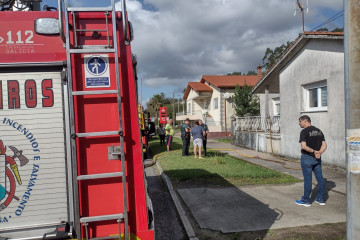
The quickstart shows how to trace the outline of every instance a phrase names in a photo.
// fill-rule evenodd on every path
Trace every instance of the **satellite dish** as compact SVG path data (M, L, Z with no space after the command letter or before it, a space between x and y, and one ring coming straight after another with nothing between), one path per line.
M227 99L230 97L230 93L228 92L227 91L224 95L224 98Z

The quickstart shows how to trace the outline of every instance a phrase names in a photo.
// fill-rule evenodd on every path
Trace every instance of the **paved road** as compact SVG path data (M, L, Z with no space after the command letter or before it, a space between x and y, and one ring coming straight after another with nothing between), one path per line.
M177 212L173 203L170 195L160 176L156 166L145 168L145 172L147 177L149 193L153 206L154 210L155 232L156 240L181 240L186 239L184 231L178 217ZM146 160L147 163L151 162L151 160Z
M176 189L182 198L201 228L219 231L224 233L250 231L285 228L328 223L346 222L346 177L344 172L340 171L324 166L323 170L326 180L326 206L320 206L315 203L311 207L307 208L295 204L294 200L299 199L303 192L303 183L276 185L245 186L237 187L198 188ZM263 158L280 161L269 154L263 153L258 153L253 150L238 147L228 143L223 143L210 139L208 142L208 147L229 154L259 165L301 178L302 178L302 172L298 170L285 169L282 164L275 163L271 161L266 161L255 158L240 156L235 152L227 149L235 150L241 154L249 156L254 156L258 155ZM288 167L298 168L300 167L298 163L291 163ZM314 185L317 183L313 180Z

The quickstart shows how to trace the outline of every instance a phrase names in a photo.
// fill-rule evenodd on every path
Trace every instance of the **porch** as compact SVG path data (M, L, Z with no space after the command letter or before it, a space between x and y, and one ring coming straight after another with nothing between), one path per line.
M281 155L281 146L280 123L280 116L271 116L267 117L257 116L250 116L248 117L233 117L231 128L232 134L234 137L233 143L238 146L245 147L258 151L272 153Z
M260 132L275 133L280 134L280 115L277 116L270 116L266 117L260 116L238 117L233 117L232 126L232 132L234 135L236 131Z

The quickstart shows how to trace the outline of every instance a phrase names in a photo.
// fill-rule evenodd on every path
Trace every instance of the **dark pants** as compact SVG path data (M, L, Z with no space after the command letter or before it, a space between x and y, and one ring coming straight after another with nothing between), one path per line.
M182 133L181 136L183 144L182 156L186 156L189 155L190 139L190 134L188 133Z
M168 145L170 149L171 146L173 137L172 135L166 135L166 137L167 147Z
M165 142L165 135L159 135L160 139L160 143L161 147L162 145L166 145Z
M317 158L308 155L302 154L301 157L301 164L304 180L304 195L303 197L305 201L309 202L310 200L310 196L312 189L312 172L314 172L315 177L318 183L318 192L316 198L322 200L324 200L325 190L325 182L322 174L321 161L320 159L315 159Z
M203 137L203 144L204 156L206 156L207 152L206 143L207 145L207 137L205 137L207 136Z

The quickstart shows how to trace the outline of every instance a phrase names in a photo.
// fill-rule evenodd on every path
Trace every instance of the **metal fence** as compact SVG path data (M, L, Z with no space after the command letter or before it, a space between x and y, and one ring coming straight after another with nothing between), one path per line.
M237 131L243 131L268 132L277 133L281 132L280 131L280 116L271 116L267 117L257 116L252 116L248 117L235 117L234 126L234 130Z

